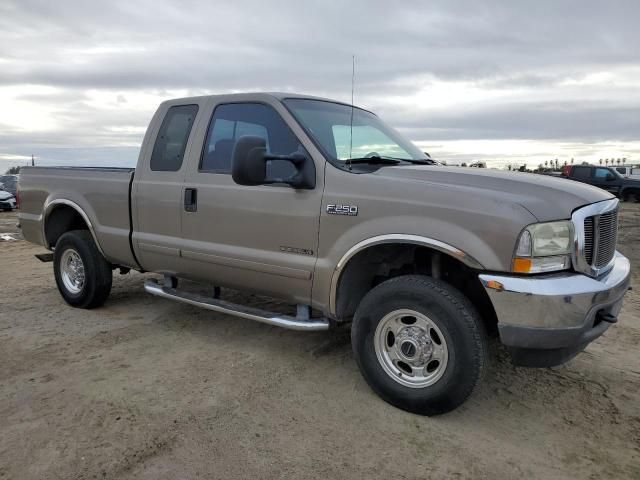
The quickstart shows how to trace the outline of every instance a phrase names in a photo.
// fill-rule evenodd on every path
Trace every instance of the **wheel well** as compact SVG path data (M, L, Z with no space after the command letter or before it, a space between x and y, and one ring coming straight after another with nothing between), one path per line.
M413 274L428 275L448 283L462 292L477 309L490 333L497 333L497 318L492 304L478 277L477 271L467 266L459 260L435 249L423 246L410 244L382 244L369 247L352 257L339 277L336 292L336 318L343 320L351 320L360 302L367 292L385 280L402 275Z
M46 217L45 230L46 247L54 247L60 237L65 233L72 230L90 230L88 225L81 214L77 210L70 206L66 205L61 205L54 208Z

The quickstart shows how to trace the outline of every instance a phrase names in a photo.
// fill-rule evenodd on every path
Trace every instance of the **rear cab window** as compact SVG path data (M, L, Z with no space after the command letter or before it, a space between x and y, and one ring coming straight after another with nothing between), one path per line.
M182 105L170 107L164 118L156 139L153 150L150 163L150 167L152 171L161 171L174 172L180 170L182 165L187 142L198 110L198 105Z

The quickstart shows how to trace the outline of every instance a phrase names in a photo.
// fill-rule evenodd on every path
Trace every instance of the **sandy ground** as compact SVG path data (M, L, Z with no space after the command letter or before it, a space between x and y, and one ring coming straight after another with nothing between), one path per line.
M343 333L301 333L287 331L154 298L142 291L143 274L116 275L112 295L104 307L93 311L75 310L64 304L56 290L51 267L32 258L43 249L20 240L2 240L2 232L15 232L15 214L0 213L0 479L62 478L159 479L194 478L562 478L640 478L640 296L637 290L629 293L619 323L564 368L536 370L512 367L500 346L494 346L491 371L478 392L459 410L433 419L417 416L392 408L372 393L361 377L352 358L348 337ZM621 249L636 265L639 259L640 204L622 206ZM244 295L241 300L266 307L263 300Z

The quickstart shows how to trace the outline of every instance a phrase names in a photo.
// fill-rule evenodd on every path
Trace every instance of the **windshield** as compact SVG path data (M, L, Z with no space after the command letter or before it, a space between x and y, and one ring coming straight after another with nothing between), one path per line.
M295 117L316 140L332 161L343 163L349 159L373 157L420 160L428 160L428 157L411 143L373 114L364 110L341 104L318 100L290 98L284 100L285 105L290 109Z

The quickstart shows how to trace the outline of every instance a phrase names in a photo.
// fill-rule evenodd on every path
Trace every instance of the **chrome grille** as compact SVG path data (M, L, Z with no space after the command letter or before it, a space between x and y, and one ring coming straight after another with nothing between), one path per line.
M615 260L616 252L618 217L618 199L612 199L594 203L573 211L572 220L574 227L574 250L572 256L573 265L575 270L594 277L606 272L612 267Z
M613 259L615 253L617 238L618 216L617 208L616 210L609 212L600 215L597 224L598 225L597 232L598 237L597 244L597 249L595 259L594 266L598 268L605 266Z
M594 217L589 217L584 220L584 255L586 262L591 266L593 259L594 233Z
M607 266L613 258L615 254L617 240L618 210L617 209L598 215L591 216L584 219L584 243L583 252L584 258L587 264L597 269Z

